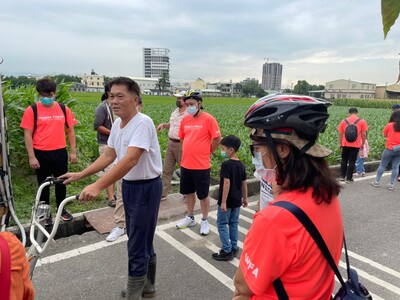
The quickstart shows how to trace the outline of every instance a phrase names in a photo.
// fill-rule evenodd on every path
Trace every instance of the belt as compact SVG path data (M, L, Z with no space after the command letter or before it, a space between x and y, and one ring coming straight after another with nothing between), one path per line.
M175 139L169 138L169 140L176 143L180 143L180 140L179 139Z
M128 180L122 179L123 182L127 184L138 184L149 183L156 180L160 178L162 176L157 176L157 177L149 179L135 180Z

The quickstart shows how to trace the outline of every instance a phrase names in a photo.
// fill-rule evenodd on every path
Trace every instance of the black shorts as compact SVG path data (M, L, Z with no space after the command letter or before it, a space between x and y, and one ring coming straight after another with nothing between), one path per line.
M201 200L206 199L209 193L210 179L210 169L201 170L197 170L187 169L181 166L180 187L180 193L184 195L194 193L196 192L197 198Z

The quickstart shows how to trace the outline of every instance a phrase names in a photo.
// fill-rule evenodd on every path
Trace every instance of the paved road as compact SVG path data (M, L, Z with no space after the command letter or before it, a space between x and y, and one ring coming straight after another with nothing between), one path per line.
M340 197L341 200L351 264L358 271L361 280L373 294L374 299L400 299L400 258L399 253L400 243L399 239L400 217L400 184L397 191L391 192L384 188L375 188L369 185L374 175L370 173L367 177L356 179L355 183L345 185ZM93 231L77 236L60 239L50 248L35 270L33 279L38 299L119 299L119 291L125 285L127 271L126 244L126 236L113 243L104 242L104 237ZM215 209L211 214L212 232L205 238L198 234L199 226L183 230L174 229L175 220L159 222L155 239L155 245L158 256L158 279L157 283L158 299L231 299L233 288L232 278L238 264L238 259L228 262L219 262L212 260L211 253L218 250L220 244L215 224L216 216ZM240 248L250 226L255 207L253 202L247 209L243 209L240 219ZM387 182L389 177L385 175L382 180L383 187ZM344 267L343 256L339 266Z

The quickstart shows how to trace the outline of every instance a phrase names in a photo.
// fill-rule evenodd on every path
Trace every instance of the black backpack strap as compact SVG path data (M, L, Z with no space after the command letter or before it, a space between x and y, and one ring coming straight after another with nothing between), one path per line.
M285 289L284 288L282 281L278 277L273 283L274 288L279 300L289 300L288 296Z
M360 118L356 120L353 124L355 125L360 121L362 120Z
M330 252L317 228L316 228L314 224L304 211L302 209L290 202L284 201L274 202L273 206L278 206L283 208L287 210L293 214L302 224L309 233L316 243L333 271L343 287L345 287L345 283L338 269ZM346 262L349 270L347 250L346 243L345 246ZM275 289L277 293L279 292Z
M67 120L66 107L64 104L60 103L58 103L60 107L63 112L65 120L65 127L69 128Z
M350 121L349 123L348 119L344 119L345 123L348 125L350 125Z
M33 109L34 122L33 133L34 133L37 127L37 107L36 103L35 103L31 105L32 111Z

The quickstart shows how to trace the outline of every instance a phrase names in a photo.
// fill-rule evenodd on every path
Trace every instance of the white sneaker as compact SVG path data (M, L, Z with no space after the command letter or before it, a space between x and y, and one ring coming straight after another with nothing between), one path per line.
M375 181L370 184L375 187L380 187L380 184L377 182Z
M202 220L201 223L200 230L200 234L203 235L208 235L209 233L209 225L208 220Z
M181 229L187 228L188 227L192 227L196 225L196 221L195 220L188 216L185 217L185 218L180 221L176 224L176 228Z
M106 241L111 242L115 241L116 240L125 233L125 229L122 227L115 227L106 238Z

